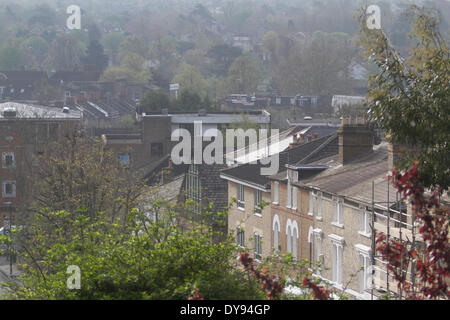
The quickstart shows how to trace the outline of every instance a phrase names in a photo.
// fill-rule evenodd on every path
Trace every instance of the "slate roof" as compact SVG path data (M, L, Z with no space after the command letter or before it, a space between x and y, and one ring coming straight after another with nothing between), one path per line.
M387 202L387 189L388 187L386 177L389 169L388 162L387 143L383 143L374 147L374 152L354 162L342 166L338 161L337 157L332 157L325 160L317 161L316 163L326 163L331 167L312 178L298 181L294 184L301 186L306 186L313 187L322 191L343 196L368 203L370 203L372 198L372 181L375 181L374 198L375 202ZM391 185L390 202L395 202L395 191Z
M279 171L284 173L286 164L309 163L316 159L324 158L338 153L338 138L336 134L325 136L299 145L284 151L279 154ZM262 167L267 167L259 164L247 164L228 169L222 170L222 175L257 185L263 187L267 187L270 183L270 179L276 177L276 175L270 177L261 175L260 171Z
M96 81L100 78L100 73L98 72L93 72L73 71L58 71L56 72L50 76L50 82L57 84L61 82L61 81L65 82L80 81Z

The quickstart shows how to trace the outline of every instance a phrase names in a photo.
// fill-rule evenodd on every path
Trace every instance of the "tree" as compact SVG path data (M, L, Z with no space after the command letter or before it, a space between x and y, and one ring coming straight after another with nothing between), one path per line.
M202 102L202 99L199 94L195 91L194 91L187 89L182 89L181 92L179 99L177 100L173 103L173 107L179 111L194 112L199 110L203 108L204 106Z
M335 94L340 91L346 92L346 77L348 73L348 68L355 55L355 49L353 48L347 35L337 34L329 34L321 32L316 32L302 47L294 46L291 50L288 59L280 63L276 77L276 82L282 91L291 94L301 93L307 95L330 95Z
M360 41L365 50L366 56L377 65L380 71L370 78L369 99L370 114L371 121L377 124L390 135L391 142L419 148L422 151L409 154L403 167L410 165L415 161L419 161L422 181L425 185L431 187L437 183L443 190L449 189L450 181L450 169L448 165L450 161L450 129L448 125L450 121L450 96L449 92L450 84L450 52L446 43L439 31L439 19L437 14L434 10L412 6L409 11L415 18L412 31L412 35L417 43L410 56L406 59L400 57L382 30L369 30L365 22L365 14L360 14Z
M140 108L141 112L151 113L152 112L161 112L161 109L168 109L172 106L171 105L169 98L166 94L160 91L149 90L144 97L140 103Z
M50 68L57 71L72 71L80 67L80 59L83 54L82 47L80 43L73 35L69 34L70 35L61 35L56 38L53 43L49 51L49 55L47 61Z
M109 51L113 53L117 53L119 49L121 43L124 41L125 37L122 33L118 32L107 33L102 39L101 42L105 50Z
M101 78L104 81L113 81L119 78L124 78L130 81L148 82L151 76L150 71L145 68L144 69L145 59L139 55L135 53L128 53L127 55L123 56L121 62L120 66L115 66L107 68L102 75Z
M236 59L232 64L228 72L228 81L230 90L236 93L251 93L255 91L260 82L263 78L263 69L261 64L256 58L249 56L241 56Z
M278 36L276 32L271 30L264 34L263 39L263 43L264 49L269 55L270 59L277 59L276 55L278 44Z
M214 60L211 66L211 70L219 76L225 76L234 60L238 57L242 55L242 51L240 48L231 46L226 44L219 44L221 45L216 45L210 48L207 53L206 56Z
M236 246L229 236L222 242L215 241L216 233L204 222L211 213L205 210L204 217L198 223L185 221L186 230L180 230L178 213L189 204L173 205L163 200L154 200L149 206L138 204L143 198L137 198L138 193L144 196L143 190L130 179L128 168L119 166L117 155L110 151L100 142L72 137L67 141L52 145L51 153L44 156L38 175L43 178L36 183L40 190L34 195L35 202L30 220L18 233L22 249L17 251L24 272L17 281L8 284L5 298L16 299L188 299L196 287L208 299L263 299L264 295L257 280L249 277L238 265L236 258ZM79 290L72 290L67 286L69 276L67 272L69 266L77 266L81 273ZM2 235L1 241L8 241Z
M129 36L120 44L119 49L119 60L121 60L123 56L125 56L129 53L135 53L145 58L147 57L148 53L148 46L143 43L138 37L134 36Z
M203 78L201 74L196 67L185 63L179 68L179 70L173 78L171 83L179 83L181 90L185 90L194 92L203 97L206 96L206 92L207 82Z
M106 68L108 66L108 62L109 60L108 56L104 54L104 51L102 46L99 42L95 40L96 41L91 41L87 49L86 56L82 58L82 62L87 66L95 67L98 71L103 72Z
M387 263L387 269L392 273L394 278L398 283L398 287L404 297L408 299L450 299L450 290L448 284L448 279L450 272L450 245L449 241L450 217L450 209L440 204L440 189L437 185L430 194L426 194L417 164L402 173L394 169L390 178L396 189L411 203L414 220L414 225L419 225L419 232L423 246L414 247L396 239L388 239L384 233L377 233L377 251ZM408 272L412 274L410 278Z
M49 50L49 43L43 38L39 36L32 36L22 42L21 45L22 52L26 53L26 57L27 65L31 65L31 67L36 67L40 68L42 63L47 55Z
M5 45L0 50L0 68L4 70L16 70L20 69L23 65L23 60L21 52L19 48L13 46Z

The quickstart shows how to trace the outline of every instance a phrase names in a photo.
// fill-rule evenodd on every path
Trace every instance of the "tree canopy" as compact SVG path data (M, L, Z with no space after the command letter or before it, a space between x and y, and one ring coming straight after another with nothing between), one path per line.
M414 21L411 35L416 42L416 46L412 50L410 56L405 59L395 50L385 33L381 30L367 28L363 14L360 18L361 26L361 43L364 47L366 56L378 66L380 72L370 78L369 86L369 113L371 120L389 133L392 142L420 148L421 152L416 152L409 154L403 168L415 161L419 161L421 175L426 186L440 185L444 189L448 189L450 182L450 126L450 53L447 42L440 33L439 26L439 16L435 10L412 6L409 12Z

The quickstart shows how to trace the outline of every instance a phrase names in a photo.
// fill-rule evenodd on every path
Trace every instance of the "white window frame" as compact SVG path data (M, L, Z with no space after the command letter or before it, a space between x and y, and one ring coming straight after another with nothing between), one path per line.
M321 229L313 229L313 251L315 255L314 259L315 263L320 262L323 264L322 243L322 239L323 233ZM325 266L321 265L316 272L320 275L321 273L321 269Z
M292 244L291 240L292 228L292 223L290 219L288 219L286 227L286 250L288 253L292 253Z
M360 223L359 234L366 237L370 237L371 235L371 229L370 225L371 219L371 212L367 210L364 208L362 208L360 212Z
M274 251L276 254L279 250L279 238L281 227L278 215L274 215L272 228L274 236L273 237L273 243Z
M298 188L295 186L293 186L292 189L292 210L297 210L297 194Z
M338 286L342 286L343 280L343 254L344 238L333 234L332 233L329 237L331 241L332 245L332 281Z
M322 209L323 201L322 194L320 191L316 197L317 205L317 211L316 220L322 221L320 220L324 219L322 217L322 213L323 207Z
M15 198L16 196L16 181L10 180L6 181L3 181L2 186L2 197L5 198ZM12 192L11 194L7 194L6 191L6 187L8 184L12 184Z
M244 185L240 184L238 184L237 189L237 205L238 209L245 210L245 189Z
M15 153L13 152L2 152L2 168L7 169L11 168L15 168L16 166L16 160ZM13 157L12 158L12 165L7 165L6 162L6 158L9 156Z
M236 233L237 245L242 248L245 247L245 229L240 226L239 225L236 229Z
M259 235L261 234L255 232L254 235L254 259L259 262L263 261L262 260L262 235Z
M297 260L298 254L298 241L299 235L297 222L293 220L291 232L292 246L292 253L294 260Z
M286 208L289 208L290 209L292 205L292 200L291 185L290 180L288 180L287 185L287 199Z
M342 228L344 227L344 223L343 218L344 210L343 201L340 199L334 199L334 205L333 220L332 224L335 226Z
M308 215L312 216L314 215L313 211L314 207L314 203L313 201L314 197L313 190L310 190L309 195L309 204Z
M273 204L278 205L279 203L279 183L280 182L276 181L274 183L274 193Z
M254 214L258 216L262 216L262 209L260 205L259 205L262 201L262 191L260 190L255 189L254 192Z
M368 285L370 278L372 275L370 273L372 269L368 267L371 266L371 254L372 250L371 248L361 244L356 244L355 247L357 251L358 260L359 264L360 267L364 267L359 272L359 292L362 293L371 288ZM363 262L361 265L361 261Z

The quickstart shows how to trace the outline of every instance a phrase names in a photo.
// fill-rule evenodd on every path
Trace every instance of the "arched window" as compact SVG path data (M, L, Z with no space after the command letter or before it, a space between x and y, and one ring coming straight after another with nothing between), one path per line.
M286 233L287 239L287 252L290 253L292 252L291 241L291 236L292 230L290 224L287 228L287 235Z
M298 238L298 229L297 222L295 221L293 221L292 226L292 232L291 236L292 242L292 254L295 260L297 260L297 252L298 252L297 248Z
M293 252L292 251L292 244L291 240L292 228L292 222L289 218L286 223L286 251L289 253Z
M279 242L279 240L280 224L278 215L274 215L273 222L273 242L274 252L278 252Z

